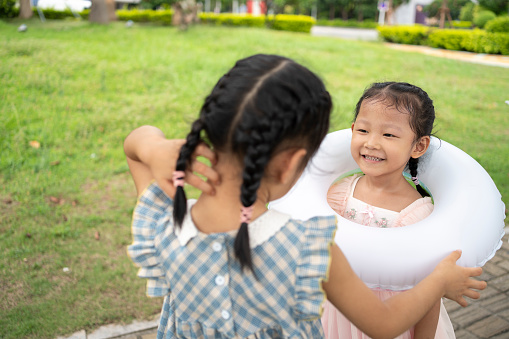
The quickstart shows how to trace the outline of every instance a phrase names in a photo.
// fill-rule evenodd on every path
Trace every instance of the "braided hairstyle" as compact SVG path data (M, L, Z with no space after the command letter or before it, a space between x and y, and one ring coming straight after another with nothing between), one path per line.
M311 71L290 59L280 56L259 54L238 61L233 68L220 79L205 100L198 119L194 122L179 155L176 166L176 171L184 171L189 168L192 154L199 142L205 139L214 150L235 155L243 165L240 201L245 208L251 207L257 199L257 192L269 161L276 153L292 147L303 147L307 152L301 164L302 168L315 153L329 128L329 120L332 104L330 96L321 80ZM254 272L249 244L248 220L243 220L235 240L234 252L243 269L248 269ZM182 187L177 187L174 203L174 219L176 227L181 227L187 209L185 193Z
M366 100L386 103L390 107L395 107L400 113L410 114L410 126L415 134L414 141L418 141L422 136L431 136L435 117L435 111L433 102L425 91L418 87L404 82L383 82L379 83L374 83L366 89L356 105L355 114L355 120L359 113L363 101ZM407 167L412 177L417 178L419 158L410 158L407 164ZM416 190L423 196L429 196L427 191L416 181Z

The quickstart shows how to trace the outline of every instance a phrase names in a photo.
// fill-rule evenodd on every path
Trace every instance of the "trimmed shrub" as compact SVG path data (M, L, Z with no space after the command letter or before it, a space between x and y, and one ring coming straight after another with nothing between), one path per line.
M444 48L450 50L462 50L463 48L462 44L464 39L468 38L471 34L471 30L446 29L439 29L431 31L428 37L428 45L432 47L440 48Z
M481 30L476 30L469 36L469 38L464 40L463 45L465 50L478 53L497 54L509 55L509 33L491 33Z
M322 20L317 20L316 25L322 26L341 27L364 28L372 29L377 28L378 24L372 20L356 21L358 20L344 20L340 19L328 20L320 19Z
M299 32L310 33L312 26L317 22L313 17L302 15L289 15L279 14L274 17L273 25L272 28L278 30L290 31L295 32Z
M126 21L130 20L134 22L150 22L151 12L155 12L151 10L142 10L134 9L132 10L118 10L116 11L117 19L121 21Z
M0 0L0 18L11 18L15 17L18 13L18 12L15 8L16 0Z
M452 24L453 28L458 28L463 29L472 28L473 24L472 21L452 21Z
M490 11L481 11L477 13L474 16L473 22L476 27L480 28L484 28L485 24L496 17L495 13L494 13Z
M172 10L142 10L134 9L132 10L117 10L116 13L118 20L122 21L126 21L130 20L134 22L149 23L147 22L159 23L165 25L171 25L171 23L173 12Z
M486 31L488 32L497 33L495 32L504 33L509 33L509 16L500 16L502 17L497 17L487 22L485 26Z
M399 43L420 44L438 48L443 48L451 50L463 50L477 53L498 54L509 55L509 33L489 32L479 29L469 30L447 29L430 29L422 31L422 34L416 34L416 30L414 26L391 26L389 27L379 27L380 36L385 40L391 42ZM421 26L421 30L426 28Z
M265 16L254 16L247 14L234 14L226 13L222 14L208 13L200 13L199 17L202 22L204 22L217 25L234 26L259 27L265 27Z
M416 25L414 26L380 26L376 29L379 31L381 37L387 41L396 43L416 45L424 45L430 28L424 26Z

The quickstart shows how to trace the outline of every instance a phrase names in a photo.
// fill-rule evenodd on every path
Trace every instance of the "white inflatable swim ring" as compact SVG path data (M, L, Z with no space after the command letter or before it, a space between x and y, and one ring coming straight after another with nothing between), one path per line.
M502 244L501 238L504 234L505 207L499 192L490 176L473 158L449 143L432 138L430 148L419 163L419 178L431 192L434 202L434 211L426 218L415 224L397 228L376 228L359 225L336 214L328 204L326 198L328 190L335 180L348 173L360 170L350 154L351 129L330 133L324 140L317 153L291 191L282 198L270 203L269 207L291 215L293 218L305 220L315 216L323 216L335 214L338 220L338 228L335 240L344 253L356 274L371 288L402 290L411 288L431 272L442 259L456 249L462 249L462 256L458 262L459 266L476 267L482 266L493 257Z

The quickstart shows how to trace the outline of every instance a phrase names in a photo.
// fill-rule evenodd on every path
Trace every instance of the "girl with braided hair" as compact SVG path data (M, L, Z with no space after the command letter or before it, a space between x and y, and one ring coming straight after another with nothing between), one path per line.
M357 223L373 227L399 227L414 223L428 216L433 211L433 205L428 193L422 188L418 179L418 171L419 158L427 151L435 117L434 104L425 91L416 86L401 82L384 82L373 84L366 90L356 105L354 122L352 126L351 154L363 173L344 178L333 185L329 190L327 199L332 208L339 214ZM451 322L442 303L438 301L427 315L412 328L398 337L398 339L425 338L455 338ZM365 339L369 337L357 328L328 302L322 319L327 339ZM374 289L375 293L382 301L400 292L388 290ZM416 189L404 178L403 171L406 167L409 171Z
M457 251L440 263L431 275L412 290L383 303L355 276L342 253L332 242L337 223L334 216L317 217L301 221L266 207L268 202L281 197L290 190L327 133L332 104L330 96L321 80L306 68L289 59L273 55L255 55L239 61L220 79L204 102L199 115L185 141L165 139L161 131L154 127L144 126L133 131L125 140L124 147L129 167L139 195L138 202L134 210L132 228L134 240L127 250L131 258L140 268L138 276L148 279L147 295L164 297L157 338L320 338L324 335L320 317L326 294L337 307L347 312L367 332L388 337L404 331L416 321L442 296L446 295L465 306L464 294L476 298L480 294L472 289L483 289L486 284L470 278L481 273L481 269L462 268L454 264L461 254ZM187 200L183 187L185 181L203 192L197 200ZM210 159L210 167L196 160L197 155ZM346 296L341 289L331 288L341 283L351 291ZM362 304L351 298L351 294L364 300ZM385 314L396 321L384 321ZM365 314L373 315L366 322Z

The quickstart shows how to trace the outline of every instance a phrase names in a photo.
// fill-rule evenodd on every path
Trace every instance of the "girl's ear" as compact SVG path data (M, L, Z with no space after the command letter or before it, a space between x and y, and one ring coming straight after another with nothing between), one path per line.
M352 132L354 129L354 127L355 123L352 123L351 128Z
M274 157L269 164L268 171L273 179L280 183L285 184L293 181L297 179L302 169L302 160L308 152L303 148L292 148L278 153Z
M411 156L413 158L417 158L421 157L425 153L428 148L430 144L430 136L423 136L415 143Z

